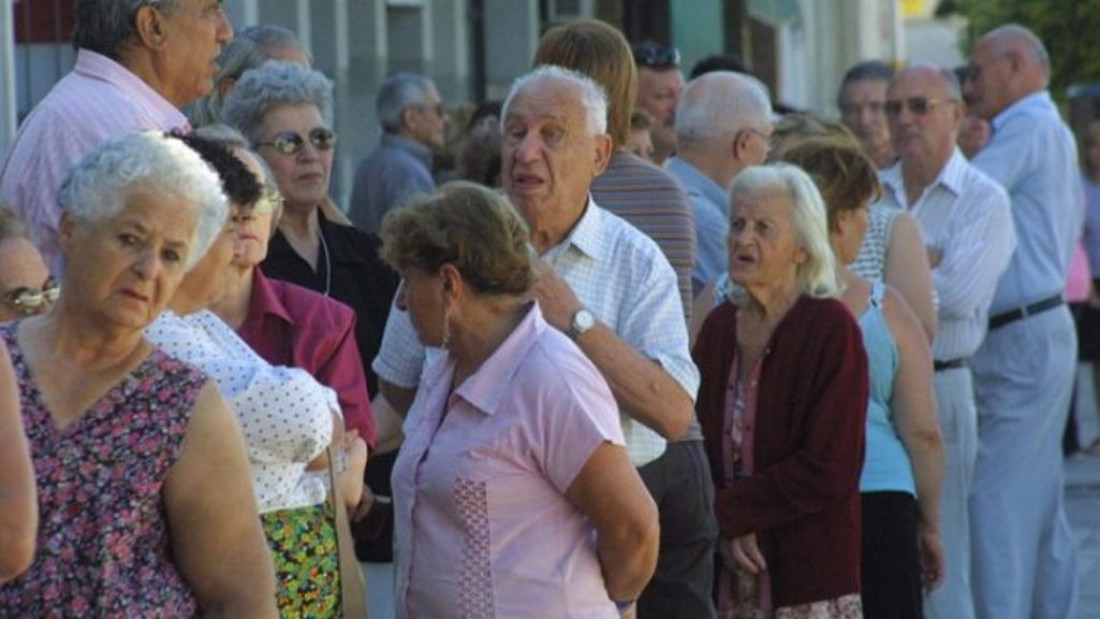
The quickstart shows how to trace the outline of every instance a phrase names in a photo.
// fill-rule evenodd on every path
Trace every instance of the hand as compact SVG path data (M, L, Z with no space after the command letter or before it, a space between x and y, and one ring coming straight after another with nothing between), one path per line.
M940 535L938 530L921 527L918 533L922 583L926 593L930 592L942 584L945 574L945 558Z
M745 536L731 540L729 544L729 552L736 568L753 575L757 575L767 570L766 562L759 548L755 534L751 533Z
M930 246L926 246L927 255L930 268L935 269L942 262L943 254L942 248Z
M364 440L360 438L357 430L350 430L343 436L343 443L340 448L345 450L346 456L346 469L337 479L347 507L349 512L354 510L360 505L363 491L363 480L368 454L367 446Z
M540 260L535 266L538 278L532 292L534 298L538 303L545 320L550 324L563 332L569 332L574 314L583 307L576 295L569 285L554 269L550 264Z

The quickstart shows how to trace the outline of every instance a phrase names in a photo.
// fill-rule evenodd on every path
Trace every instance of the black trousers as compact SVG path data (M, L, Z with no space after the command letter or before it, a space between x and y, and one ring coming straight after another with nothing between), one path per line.
M714 514L714 488L702 440L669 443L662 457L639 468L639 473L658 506L660 517L660 549L656 573L638 600L638 619L710 619L716 616L712 593L718 525Z
M920 573L920 563L917 533L917 505L913 496L904 492L870 492L861 494L862 512L862 602L865 619L921 619L923 595Z

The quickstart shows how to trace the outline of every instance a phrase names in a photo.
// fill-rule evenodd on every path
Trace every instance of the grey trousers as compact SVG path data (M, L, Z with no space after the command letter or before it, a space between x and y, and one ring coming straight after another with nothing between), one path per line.
M944 547L946 570L944 582L925 599L924 616L930 619L974 619L974 608L971 585L971 565L969 497L978 446L978 427L972 378L970 369L963 367L936 372L934 376L935 393L941 431L945 445L946 467L941 499L940 518L941 538Z
M702 440L669 443L664 454L656 460L641 467L639 473L658 506L660 521L660 549L656 572L639 599L637 616L641 619L711 619L717 616L713 601L714 566L718 529L714 508L714 487Z
M1075 329L1068 309L1064 306L1008 324L988 334L973 363L979 426L979 447L970 500L973 589L977 616L982 619L1065 619L1074 616L1076 585L1075 547L1064 509L1062 438L1067 418L1077 351Z

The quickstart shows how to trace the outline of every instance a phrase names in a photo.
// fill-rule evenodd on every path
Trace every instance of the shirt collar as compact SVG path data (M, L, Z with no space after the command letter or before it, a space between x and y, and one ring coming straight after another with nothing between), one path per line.
M708 200L716 205L724 212L730 210L726 204L728 200L728 191L724 189L712 179L704 174L688 162L678 157L673 157L666 162L665 167L675 175L680 178L687 191L697 190Z
M549 258L551 262L570 248L575 248L588 257L594 260L600 256L605 241L603 233L604 226L602 211L589 194L582 215L568 235L562 242L548 250L543 257Z
M295 321L275 291L274 287L270 281L263 273L258 265L253 271L253 279L251 299L250 303L254 311L259 311L266 315L271 315L290 325L294 325Z
M991 122L992 131L997 131L1009 120L1014 116L1048 108L1053 108L1053 103L1048 91L1044 90L1027 96L1017 101L1003 110Z
M430 170L432 162L432 151L425 145L412 139L391 133L383 133L381 140L381 145L385 148L392 148L406 152L418 159Z
M925 189L921 196L926 195L929 190L938 186L942 186L957 196L961 193L967 162L959 149L955 148L937 178ZM880 173L880 181L890 194L891 199L898 205L903 207L907 210L913 206L908 203L901 170L903 164L899 161Z
M531 303L527 306L525 316L491 355L481 365L476 372L467 378L455 391L454 395L461 398L486 415L493 415L509 390L511 382L528 350L534 345L538 338L548 327L536 303Z
M189 128L186 116L170 102L148 84L124 66L104 55L85 49L79 49L74 67L75 72L87 78L103 81L115 85L133 102L140 107L153 118L158 126L185 129Z

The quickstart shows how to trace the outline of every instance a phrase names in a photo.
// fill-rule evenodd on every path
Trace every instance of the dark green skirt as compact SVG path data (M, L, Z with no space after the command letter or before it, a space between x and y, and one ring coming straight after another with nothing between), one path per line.
M334 526L335 514L331 505L326 503L310 507L276 511L261 515L264 532L273 555L277 579L277 600L281 618L314 618L337 617L340 613L341 589L337 538Z

